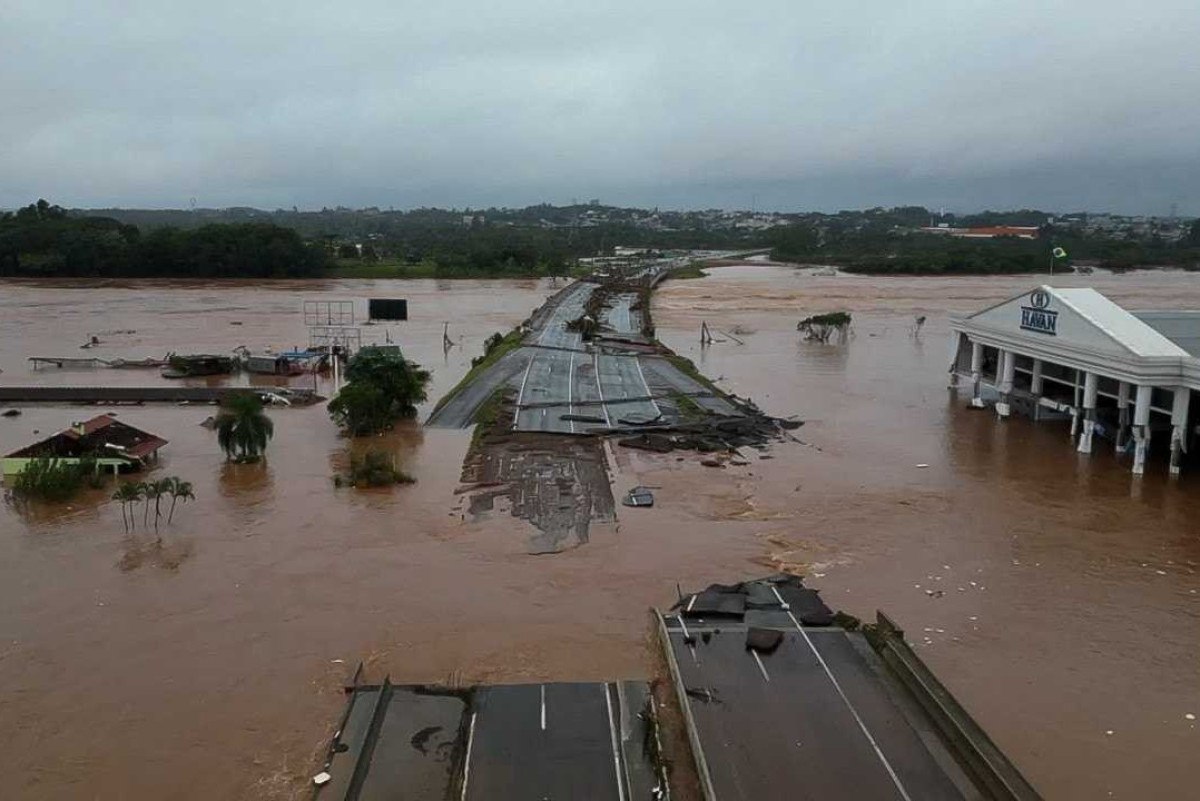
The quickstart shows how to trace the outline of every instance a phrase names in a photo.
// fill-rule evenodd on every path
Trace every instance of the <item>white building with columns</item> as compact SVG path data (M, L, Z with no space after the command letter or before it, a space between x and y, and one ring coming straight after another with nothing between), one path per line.
M1080 453L1091 453L1098 437L1111 441L1118 453L1129 453L1134 474L1143 474L1150 450L1164 449L1169 455L1169 472L1177 474L1190 453L1198 415L1191 413L1190 396L1200 388L1200 311L1128 311L1093 289L1042 287L950 322L956 338L955 356L951 369L951 386L969 387L974 407L992 403L1001 419L1017 412L1037 419L1070 419L1070 433Z

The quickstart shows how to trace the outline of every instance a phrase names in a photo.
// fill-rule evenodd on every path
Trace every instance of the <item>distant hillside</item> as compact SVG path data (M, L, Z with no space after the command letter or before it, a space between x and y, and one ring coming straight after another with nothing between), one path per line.
M163 226L146 232L114 218L100 215L76 216L42 199L16 212L0 214L0 275L41 277L64 276L108 277L156 276L179 277L279 277L318 275L330 263L324 247L307 245L295 231L269 222L230 224L208 224L189 230Z

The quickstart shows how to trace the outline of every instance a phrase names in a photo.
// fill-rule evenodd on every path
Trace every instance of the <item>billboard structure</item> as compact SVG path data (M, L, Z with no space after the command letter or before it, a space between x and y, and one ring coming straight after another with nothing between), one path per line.
M309 327L322 326L350 327L355 325L354 300L305 300L303 307L305 325Z
M375 320L403 321L408 319L407 310L407 299L400 299L370 298L368 302L368 319Z

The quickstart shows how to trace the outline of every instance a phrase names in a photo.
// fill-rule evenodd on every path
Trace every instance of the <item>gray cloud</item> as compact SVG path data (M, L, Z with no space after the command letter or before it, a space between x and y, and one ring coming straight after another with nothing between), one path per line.
M1017 206L1165 213L1174 202L1183 212L1200 213L1200 104L1200 17L1192 0L1157 0L1140 8L1114 0L1079 2L813 2L766 0L746 5L650 0L580 4L523 0L504 2L212 2L201 4L0 0L0 206L14 206L42 195L68 205L184 206L192 196L203 206L508 205L598 197L608 202L685 207L836 208L912 202L958 209Z

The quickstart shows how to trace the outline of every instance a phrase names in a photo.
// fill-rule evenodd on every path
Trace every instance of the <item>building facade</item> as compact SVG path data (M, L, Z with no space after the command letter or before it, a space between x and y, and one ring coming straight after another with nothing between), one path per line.
M1148 454L1161 448L1169 455L1169 472L1177 475L1191 452L1197 421L1189 399L1200 387L1200 311L1186 310L1141 312L1126 310L1093 289L1042 287L950 322L956 338L950 385L970 388L972 406L993 405L1001 419L1018 411L1036 419L1070 419L1070 433L1080 453L1091 453L1098 439L1110 441L1119 453L1130 455L1133 474L1145 472Z

